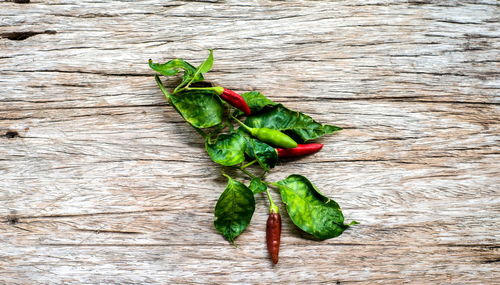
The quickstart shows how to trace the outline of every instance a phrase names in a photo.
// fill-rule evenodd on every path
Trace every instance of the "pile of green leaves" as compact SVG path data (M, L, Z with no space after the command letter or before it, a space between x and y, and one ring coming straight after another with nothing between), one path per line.
M157 74L154 78L168 101L183 118L204 138L206 151L214 162L226 167L236 168L249 178L249 185L225 174L228 182L215 207L215 227L231 244L249 225L255 209L254 195L265 192L269 193L269 187L278 191L292 221L298 227L318 239L327 239L339 236L351 224L345 224L341 209L335 201L324 196L306 177L296 174L291 175L281 181L271 182L265 180L266 174L277 165L278 156L274 147L251 136L241 128L237 128L233 117L243 119L243 112L232 107L220 99L214 91L200 87L193 89L196 83L204 81L204 74L211 70L213 63L213 54L211 50L208 58L197 67L179 58L160 64L149 61L149 66L163 76L174 76L182 72L182 79L172 92L167 91ZM243 121L247 126L255 128L268 128L281 131L293 138L297 143L304 143L341 130L340 127L318 123L308 115L290 109L269 99L259 92L248 92L241 94L253 113ZM252 165L260 166L260 174L251 173L248 169Z

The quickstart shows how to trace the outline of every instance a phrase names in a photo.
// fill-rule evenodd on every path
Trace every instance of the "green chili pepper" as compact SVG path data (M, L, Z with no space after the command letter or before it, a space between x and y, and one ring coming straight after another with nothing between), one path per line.
M252 128L247 126L243 123L237 119L233 117L241 126L253 136L260 140L264 142L269 143L277 147L288 148L294 148L298 146L298 145L292 138L285 134L277 130L266 128Z

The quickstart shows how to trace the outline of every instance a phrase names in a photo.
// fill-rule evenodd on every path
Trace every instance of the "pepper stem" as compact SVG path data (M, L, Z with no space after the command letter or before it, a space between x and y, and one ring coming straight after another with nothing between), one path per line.
M279 208L277 206L274 202L272 198L268 189L266 189L266 191L267 197L270 203L269 209L269 213L277 213L279 212Z
M214 91L217 95L221 95L224 91L224 88L219 86L214 86L216 87L186 87L183 89L188 90L203 90Z
M224 88L219 86L211 87L189 87L187 86L182 88L179 86L174 90L174 94L185 90L202 90L213 91L218 95L220 96L224 91Z
M251 128L247 126L242 122L235 117L234 116L230 116L238 123L247 131L251 134L252 132L252 128Z

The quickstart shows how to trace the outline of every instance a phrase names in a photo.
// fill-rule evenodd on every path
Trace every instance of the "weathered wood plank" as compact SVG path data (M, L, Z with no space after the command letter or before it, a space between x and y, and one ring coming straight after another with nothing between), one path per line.
M228 283L245 284L290 282L290 275L295 276L294 283L316 281L316 283L332 284L373 283L377 284L410 282L415 283L449 283L470 284L479 283L494 284L496 265L483 257L492 250L485 248L453 247L427 247L369 246L361 245L353 252L352 246L313 244L294 248L293 252L285 251L282 257L284 262L270 271L264 246L261 242L229 249L225 246L199 246L195 244L181 247L161 246L53 246L9 248L8 257L18 265L6 264L7 281L16 284L28 280L43 284L50 283L64 275L66 283L76 277L83 284L93 284L98 280L103 283L115 284L119 282L127 284L161 283L178 284L213 284ZM318 273L317 266L326 260L331 260L327 270ZM398 261L389 265L380 258L385 255L391 256ZM302 259L297 257L311 255L311 251L315 253L313 258ZM373 271L380 272L374 277ZM68 276L69 271L73 276Z
M23 4L0 2L0 243L0 283L14 284L146 284L300 283L431 284L492 284L499 279L499 146L499 5L497 1L302 1L298 2L268 1L243 2L233 1L40 1ZM321 242L309 240L285 216L280 265L271 267L263 240L267 203L261 196L251 225L238 240L239 248L230 247L213 229L213 207L226 181L219 176L220 170L206 157L201 139L165 103L146 64L148 57L160 62L177 56L199 63L208 48L216 48L216 64L207 79L239 91L260 90L276 101L309 114L320 121L345 127L342 132L320 140L327 145L322 152L302 159L281 162L268 179L278 180L292 173L302 173L342 205L347 219L362 222L338 238Z
M498 8L494 5L465 3L457 7L437 7L433 5L401 5L401 1L384 1L382 5L360 5L350 9L348 2L332 8L330 3L304 2L300 10L296 5L276 4L242 6L208 5L204 3L174 3L163 7L151 1L133 5L118 4L112 17L98 17L106 3L81 6L77 3L63 2L69 6L54 13L53 5L22 5L35 16L23 20L22 30L17 24L20 18L13 16L19 4L0 12L5 24L5 33L17 31L60 31L55 34L41 34L22 41L2 40L2 75L12 77L7 80L19 86L6 95L15 98L15 102L4 102L15 108L22 108L23 99L32 102L41 101L53 106L91 106L111 104L140 104L137 99L151 93L145 86L154 86L147 76L153 73L146 66L146 58L165 60L174 56L186 57L198 62L206 55L199 50L216 47L217 64L212 77L237 90L259 89L275 96L298 97L314 88L324 97L360 100L366 98L458 102L480 102L491 103L497 90L498 51ZM169 29L163 32L148 23L160 23ZM121 76L128 76L120 85L112 84ZM36 65L31 64L19 70L19 63L28 64L36 60ZM196 26L196 32L184 39L191 29ZM95 88L103 88L102 92L89 92ZM95 58L106 59L96 63ZM52 97L45 96L49 91Z

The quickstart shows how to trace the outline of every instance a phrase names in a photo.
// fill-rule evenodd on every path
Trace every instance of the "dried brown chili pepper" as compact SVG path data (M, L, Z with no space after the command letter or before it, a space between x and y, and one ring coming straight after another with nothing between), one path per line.
M266 238L268 251L270 255L271 259L274 264L277 264L279 259L280 238L281 234L281 217L278 211L279 211L278 207L272 202L270 209L266 227Z

